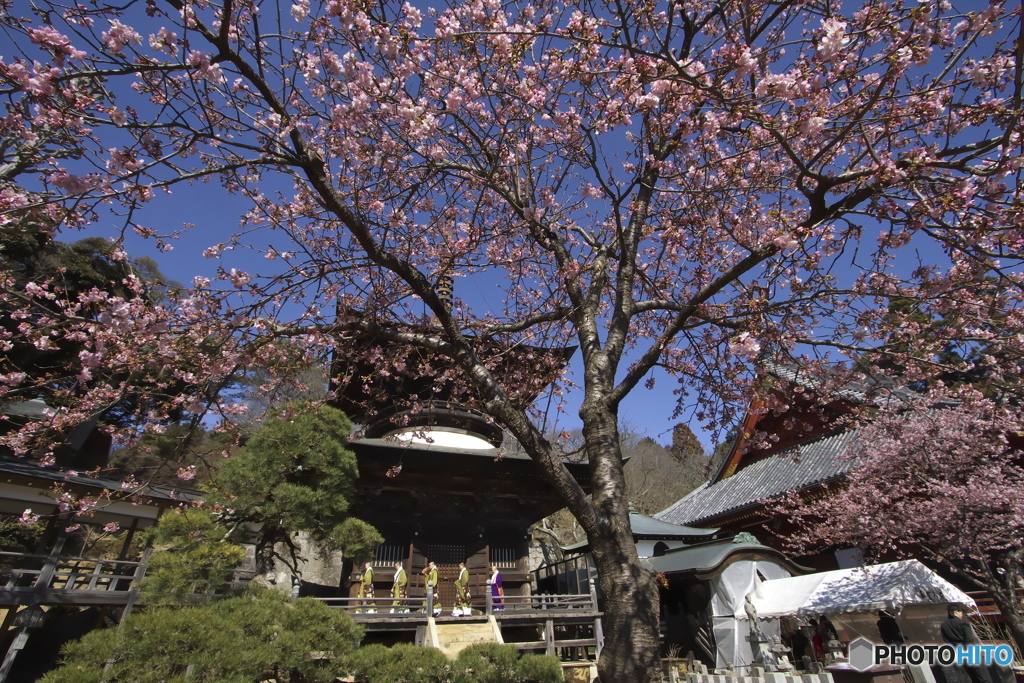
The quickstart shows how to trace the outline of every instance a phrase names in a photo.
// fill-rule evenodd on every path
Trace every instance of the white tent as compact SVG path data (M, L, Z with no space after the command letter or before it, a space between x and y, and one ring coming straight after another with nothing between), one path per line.
M821 614L867 613L884 609L897 612L907 605L918 604L944 604L957 601L974 608L975 604L970 597L916 560L898 562L764 581L755 590L752 600L761 619L770 619L786 616L811 616ZM737 618L744 619L746 614L736 614Z
M770 560L744 560L731 562L711 583L712 592L711 613L713 630L716 646L716 667L724 667L728 664L739 666L749 665L753 658L751 645L747 639L750 633L748 622L736 620L738 615L746 616L744 609L745 597L748 593L756 592L758 585L763 585L765 579L785 580L791 574L786 568ZM767 623L763 625L763 632L770 636L780 636L779 623Z

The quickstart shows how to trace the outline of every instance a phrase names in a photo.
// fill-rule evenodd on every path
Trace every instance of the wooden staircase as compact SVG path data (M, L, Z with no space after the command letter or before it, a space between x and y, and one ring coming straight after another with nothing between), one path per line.
M450 658L454 659L461 650L478 643L501 643L500 629L493 623L493 619L477 619L471 621L435 623L436 640L432 645L440 650Z

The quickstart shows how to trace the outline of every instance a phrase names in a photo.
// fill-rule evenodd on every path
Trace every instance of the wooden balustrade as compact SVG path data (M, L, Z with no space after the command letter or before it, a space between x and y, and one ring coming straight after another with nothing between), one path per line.
M136 561L108 560L67 556L56 556L0 552L0 580L5 588L14 589L43 587L52 589L75 590L110 590L127 591L140 563Z
M488 591L485 603L479 598L471 599L471 605L484 614L504 615L547 614L565 613L569 614L597 612L593 594L504 596L500 603L495 602ZM333 608L341 609L357 617L361 615L392 616L400 619L407 615L417 615L424 616L433 609L431 596L403 598L398 605L394 605L394 599L388 596L372 598L348 597L317 597L316 599ZM451 606L446 607L449 611Z
M986 591L976 591L967 593L975 602L983 619L997 623L1002 621L1002 616L998 607L995 603L990 594ZM1024 609L1024 588L1018 588L1015 592L1019 609Z
M399 605L394 605L395 599L388 596L370 598L350 597L317 597L313 598L330 607L343 610L354 616L375 614L393 616L401 618L406 615L415 615L424 616L428 609L429 603L427 597L410 597L401 599Z
M35 602L46 604L120 604L128 601L134 585L144 573L144 562L87 558L54 554L45 555L7 552L0 552L0 604L28 604Z

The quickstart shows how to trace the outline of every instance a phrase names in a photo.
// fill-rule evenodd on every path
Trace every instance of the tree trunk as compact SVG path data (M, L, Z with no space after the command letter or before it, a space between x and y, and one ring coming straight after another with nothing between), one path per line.
M593 507L596 513L584 524L598 573L603 604L605 645L598 663L599 678L604 683L652 683L663 681L660 658L660 614L659 593L650 572L641 565L632 535L616 414L602 400L585 401L580 411L590 468ZM593 399L597 392L591 392L589 398Z
M631 534L627 532L624 539L622 534L610 534L606 537L591 536L590 543L599 576L599 583L603 600L605 645L598 663L599 680L617 683L651 683L663 680L660 659L660 618L659 593L650 572L641 566Z

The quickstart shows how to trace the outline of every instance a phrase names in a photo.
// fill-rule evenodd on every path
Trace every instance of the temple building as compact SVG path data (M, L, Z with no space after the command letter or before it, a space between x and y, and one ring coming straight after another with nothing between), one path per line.
M824 495L827 487L839 484L857 461L850 455L859 431L841 420L860 408L874 404L880 395L912 393L908 390L866 381L831 384L828 374L812 374L796 366L767 361L762 365L762 380L771 387L768 398L756 400L749 408L736 439L718 471L704 484L654 516L664 522L749 534L768 546L781 549L781 540L793 530L786 520L774 517L767 503L796 491L807 498ZM856 550L839 548L800 558L800 562L818 571L841 569L862 564ZM771 440L757 440L757 432L773 435ZM785 410L773 410L770 405L785 405Z

